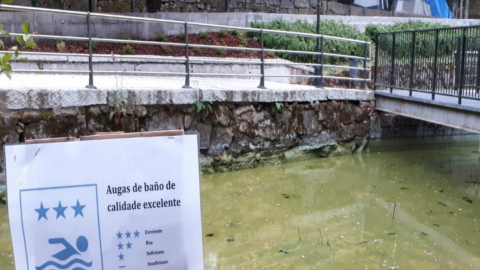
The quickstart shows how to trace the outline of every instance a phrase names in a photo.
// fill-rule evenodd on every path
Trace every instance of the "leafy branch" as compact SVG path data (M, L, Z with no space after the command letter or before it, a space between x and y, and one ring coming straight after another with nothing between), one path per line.
M205 121L208 116L212 111L212 103L208 101L198 101L196 105L197 110L197 113L201 112L201 116L204 123Z
M7 52L3 54L0 54L0 76L3 72L10 80L11 78L10 72L12 72L12 68L11 63L17 61L17 60L26 62L27 58L19 58L19 54L20 54L18 46L14 46L12 49L14 53ZM31 22L27 21L22 24L21 28L24 34L16 36L16 40L21 47L25 47L34 49L38 45L34 42L33 37L30 33L30 23ZM0 24L0 36L9 36L10 34L9 32L3 29L3 24ZM14 0L0 0L0 4L11 4Z

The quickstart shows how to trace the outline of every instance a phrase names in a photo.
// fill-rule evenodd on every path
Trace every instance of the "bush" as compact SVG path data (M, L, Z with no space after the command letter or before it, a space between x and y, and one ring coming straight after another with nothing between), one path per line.
M180 39L183 41L185 41L186 36L185 33L184 34L183 32L179 34Z
M0 41L0 50L4 50L5 48L4 42L1 40Z
M58 52L64 52L65 50L66 45L65 42L62 41L62 42L56 44L56 45Z
M285 35L271 34L264 34L264 46L268 48L289 50L316 51L316 39L314 38ZM329 20L322 20L321 27L321 33L326 35L367 41L368 37L360 32L354 27L343 23ZM309 33L316 33L316 25L304 21L288 22L281 20L276 20L268 22L253 22L251 27ZM364 52L364 45L328 40L323 41L324 53L330 53L359 56L363 56ZM277 55L288 60L300 62L315 62L315 55L293 54L277 54ZM348 59L343 58L324 56L324 64L336 64L340 62L348 61ZM260 34L249 32L248 35L258 40Z
M197 54L201 54L201 49L199 48L194 48L193 51L193 53L199 55Z
M157 32L156 35L157 40L160 42L166 42L167 40L167 39L164 34L163 32Z
M221 29L219 32L219 36L222 37L226 37L227 35L227 31L225 29Z
M219 55L225 55L226 53L226 51L222 49L219 49L215 52Z
M201 33L200 34L200 38L206 40L208 40L210 38L208 33L203 32Z
M161 46L161 52L164 54L170 54L171 52L171 48L168 46Z
M367 26L368 35L374 39L375 33L379 33L395 31L421 30L428 29L416 35L415 46L415 51L416 57L433 58L435 54L436 30L427 30L432 29L445 27L445 25L420 22L416 21L410 21L406 23L400 23L390 26L379 26L371 25ZM458 39L462 37L462 32L451 30L444 31L439 31L438 52L438 57L447 56L451 57L455 52L459 43ZM413 34L407 32L402 34L397 34L395 41L395 59L411 58ZM380 35L377 46L380 55L383 53L389 55L393 52L393 37L390 33L385 35ZM467 44L467 51L477 51L478 41L475 37L477 36L475 28L467 31L467 37L469 37Z
M124 46L123 49L123 54L125 55L129 55L133 54L133 50L134 51L132 47L128 44Z
M271 57L275 57L275 53L270 51L266 53L267 55L267 56Z
M431 23L419 21L410 21L403 23L396 23L393 25L385 25L369 24L366 28L365 33L373 42L375 37L375 33L380 33L398 31L416 30L429 29L449 27L448 25L444 25L439 23Z
M235 36L238 36L239 34L240 33L236 30L233 30L232 32L231 30L231 34Z
M98 46L98 42L94 41L92 41L92 50L96 51Z
M239 40L239 44L243 47L245 47L247 44L247 39L243 37L240 37Z

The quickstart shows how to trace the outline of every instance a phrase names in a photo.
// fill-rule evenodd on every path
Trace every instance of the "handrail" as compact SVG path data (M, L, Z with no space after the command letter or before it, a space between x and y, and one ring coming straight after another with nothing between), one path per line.
M67 53L41 53L21 52L21 54L31 55L60 56L70 56L85 57L89 59L89 71L82 71L64 70L60 71L52 70L31 70L31 72L40 73L76 73L89 74L89 84L86 88L93 88L93 74L120 74L118 73L153 75L171 75L186 76L184 88L190 88L190 76L228 76L251 77L260 77L260 88L264 88L264 77L298 77L319 78L319 83L315 85L321 88L323 79L335 79L355 81L361 81L364 87L371 77L371 42L317 34L245 27L232 26L181 21L108 14L51 9L0 4L0 10L47 13L85 17L88 37L48 35L33 33L32 37L40 39L66 40L88 42L89 48L89 54ZM139 44L157 46L176 46L185 48L185 57L172 58L153 56L136 56L114 55L115 58L124 59L139 59L162 60L180 63L185 65L185 72L138 72L134 71L124 72L93 70L93 58L112 57L112 55L98 54L92 54L92 42L110 43ZM138 40L130 40L92 37L90 29L91 23L91 18L95 18L141 22L177 24L184 26L185 42L181 43ZM363 57L352 55L326 53L317 47L317 51L303 51L263 48L263 34L288 35L315 38L319 41L329 40L356 44L364 47L364 53ZM218 45L193 44L188 42L189 27L206 27L246 31L260 34L260 42L261 48L224 46ZM324 67L365 71L362 78L324 76L322 68L319 74L311 75L265 75L264 65L300 65L318 67ZM189 53L190 48L200 48L260 52L260 61L241 61L201 59L190 58ZM190 72L190 63L226 63L260 65L260 74L229 74L207 73L196 73ZM274 62L266 61L263 56L268 52L287 54L298 54L320 56L321 61L316 63ZM348 67L343 65L323 64L323 56L363 60L363 67ZM17 69L12 72L28 72L28 70L21 70ZM23 34L11 33L10 36L22 36ZM370 52L368 55L368 47Z

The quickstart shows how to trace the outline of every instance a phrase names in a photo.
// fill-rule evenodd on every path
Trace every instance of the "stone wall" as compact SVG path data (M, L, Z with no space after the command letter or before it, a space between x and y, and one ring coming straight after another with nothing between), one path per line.
M196 105L172 105L128 106L124 115L112 105L61 108L42 110L7 110L0 114L0 177L4 178L3 144L24 142L24 140L60 137L76 137L108 131L126 131L124 132L182 129L199 132L200 140L202 171L212 172L246 168L315 156L325 156L361 152L368 142L370 130L370 118L369 113L374 106L373 102L337 101L324 101L303 104L299 103L213 103L211 111L205 110L197 113ZM112 94L110 98L110 104L117 104L116 96ZM110 118L111 111L117 114Z
M303 0L230 0L230 6L228 7L225 0L135 0L135 12L227 12L252 12L273 13L296 14L316 14L316 9L317 1ZM368 16L384 16L417 17L416 15L406 14L382 10L367 9L343 4L330 1L321 1L321 15ZM37 0L37 7L48 8L56 8L80 11L88 11L89 5L89 0L63 0L61 6L59 1L55 0ZM92 0L93 5L96 6L96 12L101 12L124 13L131 12L131 2L128 0ZM18 5L31 6L31 0L17 0L13 2Z

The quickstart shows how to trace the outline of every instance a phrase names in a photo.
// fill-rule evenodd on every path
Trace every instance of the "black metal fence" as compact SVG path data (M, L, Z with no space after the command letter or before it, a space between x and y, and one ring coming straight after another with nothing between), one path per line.
M413 92L419 92L430 93L433 101L436 95L441 95L457 97L459 105L465 99L471 99L480 100L479 92L480 88L480 26L464 27L385 33L376 35L375 70L375 75L374 79L375 89L389 89L391 93L395 89L408 90L411 97Z

